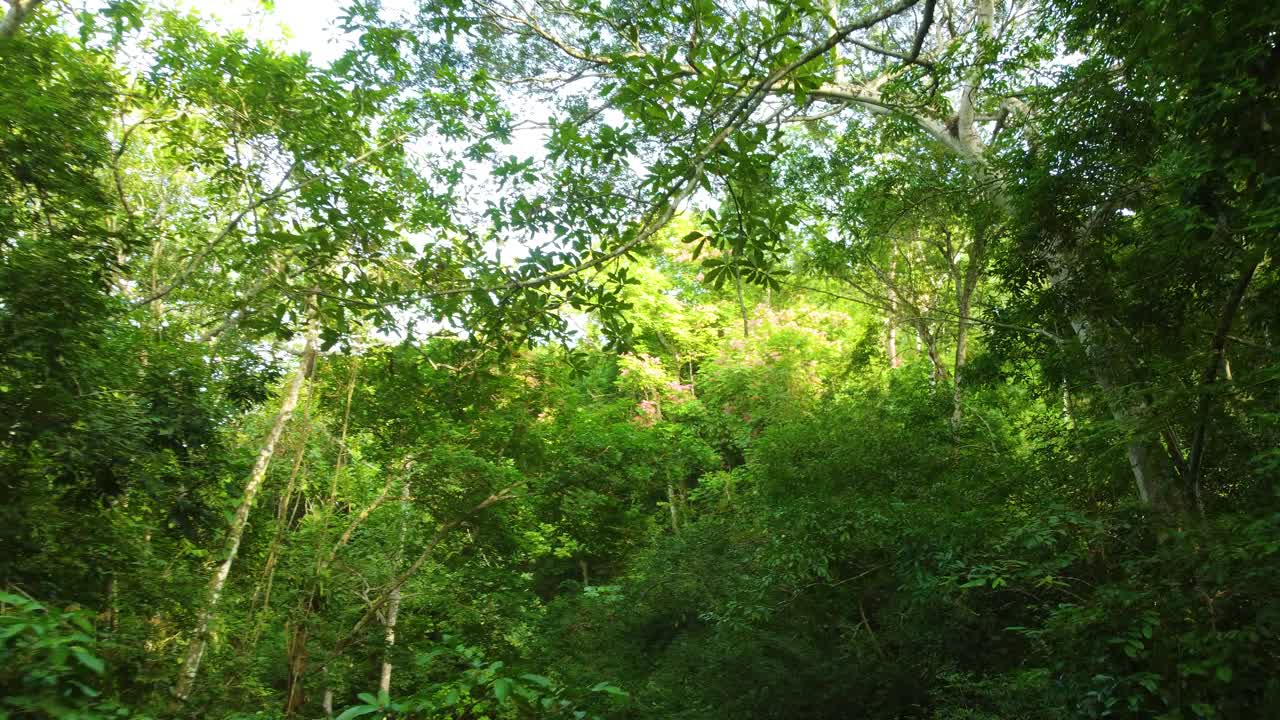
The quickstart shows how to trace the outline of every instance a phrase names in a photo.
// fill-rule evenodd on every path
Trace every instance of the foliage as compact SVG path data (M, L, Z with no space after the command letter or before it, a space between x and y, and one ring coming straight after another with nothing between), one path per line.
M103 697L104 676L107 671L106 663L101 656L92 613L80 608L62 610L47 607L29 598L8 593L0 593L0 665L6 669L0 674L0 693L4 694L0 708L0 718L42 717L91 720L99 718L138 717L113 699Z
M0 33L0 381L0 717L800 719L1263 718L1280 704L1280 410L1277 355L1277 7L1260 1L662 2L643 0L422 0L400 10L357 0L337 19L332 63L162 5L120 0L83 7L14 0Z

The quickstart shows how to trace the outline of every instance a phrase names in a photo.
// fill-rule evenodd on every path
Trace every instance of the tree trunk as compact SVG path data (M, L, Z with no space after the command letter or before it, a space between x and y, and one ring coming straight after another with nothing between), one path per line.
M887 272L889 280L887 284L888 294L888 312L886 317L887 333L886 349L890 368L901 368L902 360L898 352L897 342L898 338L897 327L898 302L895 288L898 245L896 237L892 242L891 251L891 256Z
M340 550L360 523L383 501L391 486L390 479L375 503L363 511L327 555L320 553L317 545L317 559L314 579L304 594L299 618L294 627L292 638L287 644L287 691L285 717L291 717L301 708L305 701L303 678L306 671L308 651L306 645L311 617L320 609L321 599L317 585L324 570L331 565ZM346 390L346 399L335 466L331 479L327 513L324 517L323 530L318 536L318 543L326 538L330 517L335 513L339 479L345 468L347 453L347 438L351 405L359 367L357 358L352 364Z
M304 686L301 679L306 670L307 658L309 653L307 644L308 636L308 627L305 621L290 625L286 625L286 655L288 667L288 679L286 705L285 712L287 717L292 716L305 702Z
M300 710L305 700L303 692L303 680L307 667L308 652L306 646L311 619L321 608L323 603L319 585L320 579L328 568L332 567L340 550L349 543L355 532L385 500L394 482L389 478L379 496L355 517L327 554L322 556L317 563L315 577L307 591L293 635L294 639L289 647L288 663L289 669L287 698L285 712L287 718ZM410 463L406 461L406 470Z
M290 518L290 507L293 502L293 495L304 459L308 440L312 429L311 414L315 402L313 390L303 415L303 429L291 468L286 488L277 505L276 527L264 566L262 578L251 599L249 614L251 620L258 611L258 597L262 595L261 612L266 613L269 609L275 569L279 558L279 553ZM261 619L255 625L249 647L256 646L262 627Z
M389 696L393 666L391 659L391 652L395 644L395 631L401 603L401 587L396 587L391 591L388 603L388 608L384 628L384 640L385 646L379 686L380 691ZM410 497L409 486L407 478L401 489L401 507L402 515L396 561L397 566L402 560L407 533Z
M958 275L957 297L958 317L956 335L956 345L953 370L953 413L951 421L953 430L958 430L963 418L963 373L967 360L968 336L973 296L984 263L986 236L985 229L978 229L968 251L969 258L962 280Z
M678 513L675 490L673 484L667 483L667 491L669 510L671 525L674 534L678 535L680 531L678 517Z
M1225 370L1227 379L1230 380L1230 369L1226 359L1226 350L1232 325L1254 275L1265 253L1261 250L1256 249L1248 252L1236 282L1219 315L1211 345L1210 360L1202 375L1199 400L1192 430L1192 444L1188 461L1187 484L1199 510L1203 513L1203 503L1201 495L1200 482L1204 451L1207 445L1209 417L1213 401L1212 390L1221 367Z
M939 351L937 339L929 329L926 321L919 317L912 317L911 322L916 328L918 340L922 340L927 354L933 367L933 381L938 382L946 381L949 377L949 373Z
M1138 492L1139 500L1144 504L1163 511L1179 511L1184 505L1182 496L1173 485L1168 471L1159 460L1162 453L1156 442L1143 436L1139 428L1124 428L1130 437L1126 440L1126 453ZM1127 400L1115 379L1116 365L1109 351L1096 336L1089 321L1080 316L1071 319L1071 325L1092 363L1092 371L1096 382L1111 410L1114 419L1123 426L1140 425L1147 414L1148 408L1145 402Z
M0 39L7 39L13 36L21 24L38 6L42 4L43 0L9 0L10 7L0 22Z
M186 702L195 686L202 658L208 641L209 629L240 546L241 539L256 497L265 479L268 467L276 445L297 404L303 384L311 373L316 355L317 327L312 321L298 368L285 393L275 419L258 455L225 539L223 558L210 580L203 609L198 616L193 636L186 651L173 692L175 708Z
M484 510L493 505L510 499L514 497L511 493L522 481L501 489L474 506L461 516L443 524L436 530L414 562L392 580L384 594L370 604L361 618L335 645L329 657L337 657L358 638L359 634L367 625L390 600L390 594L399 589L422 567L442 540L455 529L461 525L466 517Z

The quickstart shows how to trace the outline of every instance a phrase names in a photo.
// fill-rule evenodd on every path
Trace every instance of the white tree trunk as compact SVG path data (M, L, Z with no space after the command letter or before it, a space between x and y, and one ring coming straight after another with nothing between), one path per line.
M899 354L897 344L898 337L897 322L898 306L896 288L896 273L898 246L896 237L891 244L891 256L887 270L889 281L887 285L889 306L886 319L887 329L887 338L886 349L890 368L899 368L902 364L902 360Z
M389 696L390 692L393 665L391 661L391 652L396 642L396 626L401 603L401 588L397 587L392 590L390 595L384 628L384 640L385 646L379 686L380 691ZM399 539L396 559L398 565L403 555L407 532L410 498L409 484L407 478L401 489L401 508L402 514Z
M202 658L207 645L209 629L237 554L252 506L265 479L268 467L278 441L297 405L301 389L311 370L316 356L317 332L314 323L308 332L305 346L298 368L285 392L271 428L258 454L243 492L242 498L226 534L223 558L210 580L204 606L198 617L192 638L188 646L173 692L177 705L186 702L195 686Z
M6 39L12 37L26 17L41 4L44 0L9 0L9 9L0 21L0 39Z
M1081 316L1071 318L1071 326L1093 364L1093 374L1100 390L1110 407L1114 419L1122 425L1138 422L1147 410L1145 403L1128 404L1124 402L1121 389L1117 386L1112 374L1113 363L1107 351L1096 337L1088 320ZM1168 474L1161 465L1157 451L1153 451L1151 442L1134 436L1132 430L1128 430L1130 437L1126 442L1126 453L1137 488L1139 499L1143 504L1163 509L1173 509L1180 503L1169 482Z
M954 431L959 429L963 418L963 375L967 360L968 336L973 298L985 259L986 231L983 227L973 239L968 250L969 259L963 275L956 271L958 317L956 335L956 343L953 370L953 413L951 422ZM950 261L954 266L954 259Z

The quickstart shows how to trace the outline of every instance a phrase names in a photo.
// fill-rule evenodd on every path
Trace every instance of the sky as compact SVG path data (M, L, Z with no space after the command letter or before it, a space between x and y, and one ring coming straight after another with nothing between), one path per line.
M341 15L344 4L343 0L275 0L273 10L267 10L262 0L178 0L175 5L191 9L206 17L218 19L220 25L230 29L243 29L253 38L271 41L282 49L309 52L317 63L326 64L337 58L349 45L350 40L344 39L336 27L336 19ZM392 6L404 3L387 3Z

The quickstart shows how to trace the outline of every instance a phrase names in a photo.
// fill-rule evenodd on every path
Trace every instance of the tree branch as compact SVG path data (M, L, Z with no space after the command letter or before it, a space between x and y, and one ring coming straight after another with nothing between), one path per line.
M14 36L22 22L38 7L42 4L43 0L8 0L9 9L0 21L0 39L7 39Z

